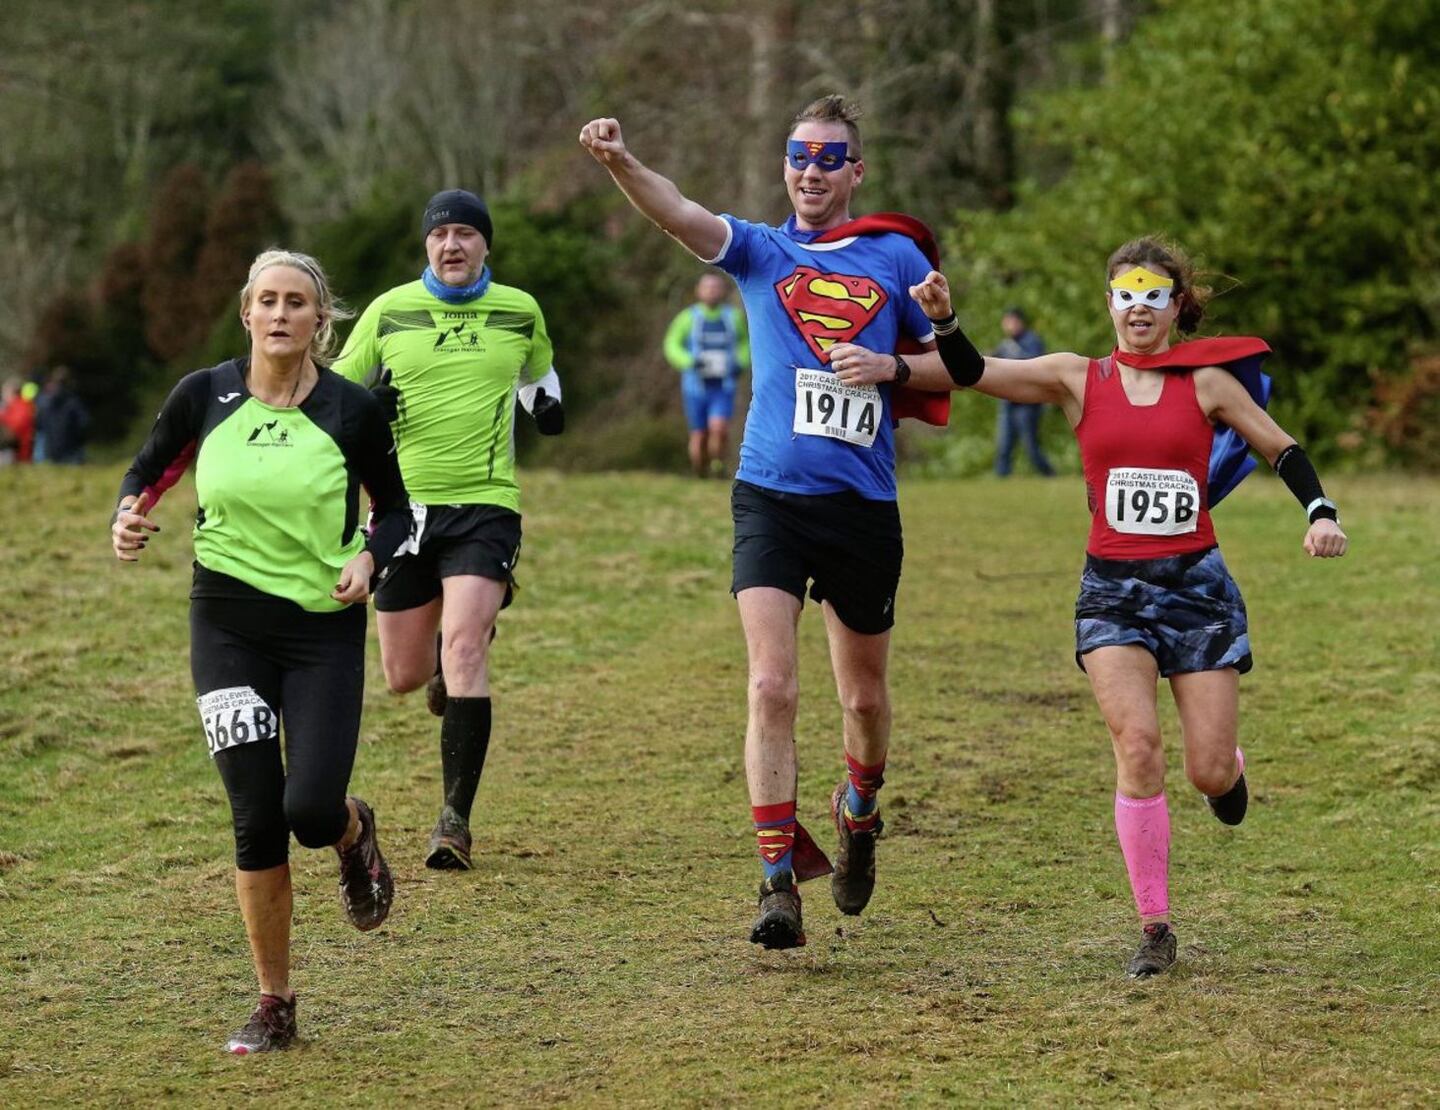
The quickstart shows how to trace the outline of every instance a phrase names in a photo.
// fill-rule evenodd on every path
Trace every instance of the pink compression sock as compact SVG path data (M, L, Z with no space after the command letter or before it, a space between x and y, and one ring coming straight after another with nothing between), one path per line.
M1142 923L1169 921L1168 883L1168 860L1170 841L1170 822L1164 791L1153 797L1144 799L1129 798L1117 793L1115 799L1115 823L1136 904Z

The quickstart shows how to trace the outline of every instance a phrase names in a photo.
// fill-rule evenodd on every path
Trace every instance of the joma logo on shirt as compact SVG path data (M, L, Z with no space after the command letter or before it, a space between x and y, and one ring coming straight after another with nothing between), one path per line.
M288 429L276 430L279 420L275 420L256 426L247 439L247 446L262 447L293 447Z

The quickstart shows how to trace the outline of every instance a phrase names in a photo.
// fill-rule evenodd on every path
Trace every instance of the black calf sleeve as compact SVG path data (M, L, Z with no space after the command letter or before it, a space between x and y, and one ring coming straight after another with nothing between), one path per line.
M1326 497L1317 474L1302 447L1297 444L1292 444L1279 453L1274 466L1275 471L1306 511L1310 523L1322 518L1333 520L1339 520L1336 505Z

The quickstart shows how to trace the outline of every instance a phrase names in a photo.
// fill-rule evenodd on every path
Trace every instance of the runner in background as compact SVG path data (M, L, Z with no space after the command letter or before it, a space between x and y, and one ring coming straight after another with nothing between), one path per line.
M433 195L423 213L420 230L428 262L419 279L383 293L364 311L334 367L350 380L372 383L393 423L400 465L412 502L417 533L375 598L383 667L389 689L402 694L427 685L427 707L439 718L443 793L440 812L427 846L426 865L434 869L468 869L471 865L471 814L493 728L488 656L499 612L513 599L522 532L513 433L516 399L533 415L542 434L559 434L565 425L560 386L541 309L530 293L494 282L486 261L495 235L484 201L469 191L453 189Z
M262 997L250 1019L225 1045L239 1055L288 1047L296 1035L296 1001L289 982L292 893L288 855L290 834L309 849L334 846L339 856L341 901L352 923L362 931L377 928L389 913L394 885L378 845L373 811L347 793L361 722L367 597L410 530L408 504L385 417L373 396L325 368L337 318L344 318L316 261L305 255L272 249L255 259L241 295L241 316L250 338L251 355L185 376L169 397L123 482L111 532L117 559L134 562L161 528L149 517L160 495L194 462L199 507L193 532L195 562L190 611L191 665L200 716L213 759L229 794L235 833L236 887ZM374 501L374 528L368 539L360 528L360 484Z
M1144 237L1119 247L1107 262L1105 295L1117 342L1111 354L1099 360L1065 352L1027 360L979 359L957 326L944 277L933 271L912 292L934 323L941 358L960 381L999 399L1060 405L1076 431L1093 519L1076 608L1076 661L1087 675L1111 737L1118 770L1113 816L1142 927L1142 942L1127 966L1129 976L1141 979L1167 970L1176 959L1168 870L1171 835L1157 703L1158 678L1168 678L1180 720L1186 775L1219 820L1233 826L1244 820L1248 802L1244 755L1238 745L1238 677L1252 668L1245 604L1218 548L1209 510L1244 474L1249 448L1263 455L1301 504L1307 523L1302 549L1313 558L1341 557L1349 542L1305 452L1263 409L1269 387L1258 367L1270 348L1256 338L1215 338L1171 344L1172 329L1192 334L1202 321L1211 290L1196 283L1193 266L1178 246Z
M696 477L726 477L729 427L733 416L736 388L741 372L749 368L749 336L744 313L725 303L730 285L723 272L712 270L703 274L696 285L696 303L682 310L673 320L665 335L664 352L669 363L681 374L682 398L689 432L687 446L691 467Z

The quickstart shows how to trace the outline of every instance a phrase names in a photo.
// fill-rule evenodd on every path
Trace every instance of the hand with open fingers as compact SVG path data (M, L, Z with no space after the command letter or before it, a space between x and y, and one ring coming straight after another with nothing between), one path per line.
M910 287L910 295L920 305L926 316L933 320L943 320L954 314L947 279L940 272L931 270L920 284Z
M338 583L331 595L333 599L343 603L363 603L368 599L371 579L374 573L374 558L368 550L363 550L346 563L342 569Z
M854 344L842 343L831 347L829 354L829 364L839 380L848 385L870 385L893 381L896 375L896 361L893 355L878 353Z
M123 500L112 521L112 546L117 558L122 561L137 561L148 540L147 532L158 532L160 528L145 515L152 503L151 494L146 490L136 498L130 499L128 504Z
M1328 558L1344 556L1348 547L1348 538L1337 522L1326 518L1316 519L1308 528L1303 544L1304 549L1311 557Z
M613 118L599 118L586 123L579 133L579 141L597 161L606 166L622 162L627 153L619 122Z

